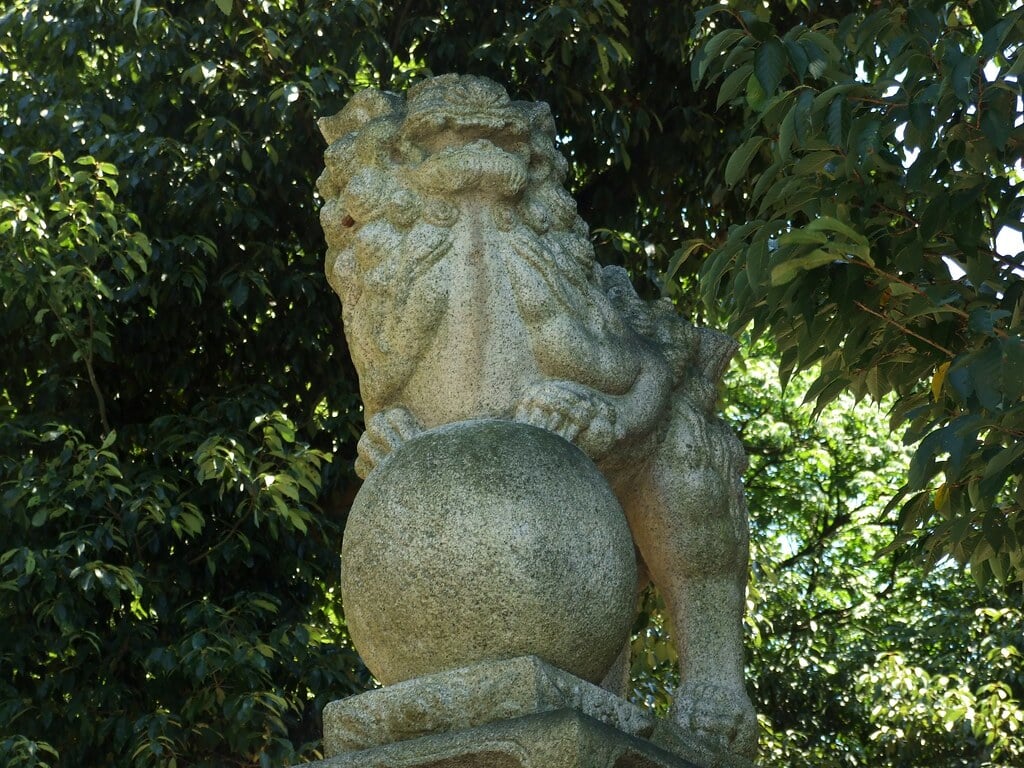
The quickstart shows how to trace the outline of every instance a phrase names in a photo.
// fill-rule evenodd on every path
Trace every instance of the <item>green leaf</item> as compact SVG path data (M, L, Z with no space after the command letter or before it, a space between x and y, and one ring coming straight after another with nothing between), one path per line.
M828 240L827 235L823 232L811 230L810 228L804 228L790 231L786 233L779 238L779 246L785 246L806 245L819 246L824 245Z
M991 340L981 352L970 357L968 363L967 369L979 401L983 408L992 411L998 410L1004 396L999 387L1002 370L1002 355L998 344Z
M741 30L730 28L721 31L714 35L701 49L701 55L694 81L694 85L699 85L707 71L708 67L712 64L722 51L747 35Z
M694 25L691 29L691 33L695 36L701 31L701 27L708 18L715 14L729 11L729 8L720 4L715 4L699 9L694 16Z
M983 480L996 476L1007 474L1011 465L1024 455L1024 441L1019 441L1003 448L991 459L986 464L982 476Z
M731 72L723 82L720 88L716 102L716 110L724 104L731 100L744 88L753 69L753 65L749 64L745 64L738 67Z
M816 249L810 252L797 257L787 259L772 268L770 281L772 286L780 286L791 282L800 272L810 270L837 261L836 255L824 250Z
M957 62L950 77L954 93L961 102L970 103L974 97L972 84L979 76L978 71L978 57L971 55L960 58Z
M767 141L767 137L761 136L754 136L744 142L730 157L727 163L724 176L725 183L729 186L734 186L745 174L754 156Z
M759 199L771 188L779 173L784 164L780 161L776 160L765 171L761 173L751 192L751 200L755 201Z
M848 109L845 96L839 95L831 103L828 110L828 140L834 145L841 146L845 145L849 124Z
M802 81L808 69L809 63L809 59L805 49L795 40L787 38L784 42L787 54L795 72L798 81Z
M755 292L761 288L765 280L765 274L770 258L767 237L762 237L754 242L747 251L746 258L746 269L750 286L754 288Z
M874 117L858 117L854 121L851 133L852 144L855 149L859 163L865 163L871 156L877 156L879 152L879 144L880 120Z
M706 55L711 59L718 55L724 50L742 38L746 36L745 32L739 29L732 28L728 28L717 33L705 44L704 49Z
M756 75L752 75L747 79L746 99L748 106L755 112L760 112L764 107L767 96Z
M788 111L780 126L777 148L779 158L783 160L788 160L791 156L791 151L796 129L795 121L798 108L798 102Z
M836 61L841 58L841 54L836 45L830 37L815 29L804 30L800 38L801 42L815 44L824 54L828 61ZM814 76L820 76L818 73Z
M870 256L870 246L866 237L845 223L831 216L820 216L810 223L805 229L810 232L826 231L842 235L845 239L843 241L843 247L870 264L874 263Z
M219 9L226 15L230 15L232 8L233 0L216 0L216 3Z
M988 109L982 114L981 121L981 126L985 135L997 150L1004 150L1010 138L1013 127L1012 124L1005 115L1001 115L994 109Z
M1018 335L1012 335L1000 340L1001 354L1001 386L1007 400L1011 402L1018 402L1024 395L1024 340Z
M937 471L937 466L934 460L936 455L942 448L947 436L945 427L929 433L919 444L912 458L908 474L908 490L920 490L924 488L929 480Z
M692 253L702 246L707 247L705 241L698 239L684 241L675 252L669 263L666 274L668 278L674 277L680 267L689 257Z
M762 44L756 52L754 64L755 72L763 90L768 95L773 95L778 88L784 75L788 58L785 47L777 37L771 37Z
M798 145L804 144L807 139L808 132L811 128L810 115L814 97L814 93L812 89L806 88L801 90L794 107L794 116L793 121L795 132L796 141Z
M922 237L926 240L931 239L941 229L943 225L948 223L947 219L949 207L948 193L944 190L938 190L927 204L920 219L920 229Z

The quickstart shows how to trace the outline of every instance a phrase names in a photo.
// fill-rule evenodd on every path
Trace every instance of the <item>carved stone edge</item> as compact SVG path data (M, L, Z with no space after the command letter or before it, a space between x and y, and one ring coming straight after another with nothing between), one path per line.
M709 740L685 731L674 723L667 720L657 720L653 734L649 737L652 743L673 754L704 768L755 768L755 764L746 758L735 755L722 749L720 745Z
M625 738L685 761L665 766L687 765L702 768L752 768L752 763L722 750L720 746L685 731L670 721L657 719L642 708L532 656L490 661L406 681L329 703L323 711L325 756L346 760L342 762L323 762L323 766L372 766L378 763L350 762L345 755L352 755L403 754L401 744L450 734L459 745L475 733L482 739L481 750L489 743L488 726L523 722L529 718L554 712L574 713ZM546 763L514 762L509 764L550 768ZM407 765L400 761L379 763L390 767Z
M675 755L650 741L624 733L607 724L572 709L558 709L491 723L462 731L442 733L357 751L347 752L301 767L306 768L706 768L703 764Z
M414 679L328 703L323 712L325 753L329 756L434 734L467 729L498 721L560 709L573 709L630 735L647 739L654 731L655 719L640 708L601 688L554 667L532 655L499 661L489 661Z

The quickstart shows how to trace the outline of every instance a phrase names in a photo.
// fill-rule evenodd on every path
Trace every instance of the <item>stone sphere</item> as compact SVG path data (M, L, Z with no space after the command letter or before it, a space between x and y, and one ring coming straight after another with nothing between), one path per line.
M400 447L370 474L355 500L345 529L342 553L342 599L350 637L371 672L385 685L485 660L533 655L589 681L600 682L627 640L635 608L636 565L632 539L620 505L595 465L578 448L549 431L511 421L473 420L427 431Z

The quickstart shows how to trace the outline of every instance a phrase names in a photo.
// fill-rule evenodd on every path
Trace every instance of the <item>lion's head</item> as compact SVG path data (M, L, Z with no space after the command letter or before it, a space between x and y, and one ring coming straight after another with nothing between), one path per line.
M320 120L321 130L329 143L325 170L317 185L326 202L320 214L328 245L326 272L330 283L345 303L356 300L367 282L380 286L394 278L394 255L443 238L443 231L454 226L461 215L460 205L467 199L488 211L497 230L508 231L525 225L535 237L546 239L560 256L556 270L573 272L585 282L595 280L593 252L573 199L562 187L568 165L555 146L555 126L546 104L511 101L502 87L484 78L447 75L420 82L404 97L370 89L357 93L339 114Z

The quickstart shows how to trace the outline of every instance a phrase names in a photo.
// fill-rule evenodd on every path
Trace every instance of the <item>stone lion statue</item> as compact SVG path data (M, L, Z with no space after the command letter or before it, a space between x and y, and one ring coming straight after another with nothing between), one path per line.
M327 241L326 277L341 299L346 336L359 377L367 427L358 445L357 473L364 478L389 453L424 429L473 418L514 419L553 431L580 447L602 471L625 511L638 553L643 581L652 579L664 597L679 658L681 681L670 716L681 726L714 739L736 754L754 756L758 723L744 687L742 633L748 551L748 522L740 477L747 463L740 443L714 411L719 381L736 347L728 336L682 322L668 302L643 302L622 268L599 266L572 197L562 187L568 164L554 147L555 126L547 104L511 101L501 86L482 78L448 75L420 82L404 97L375 90L360 91L339 114L320 121L329 146L319 189L325 201L321 217Z

